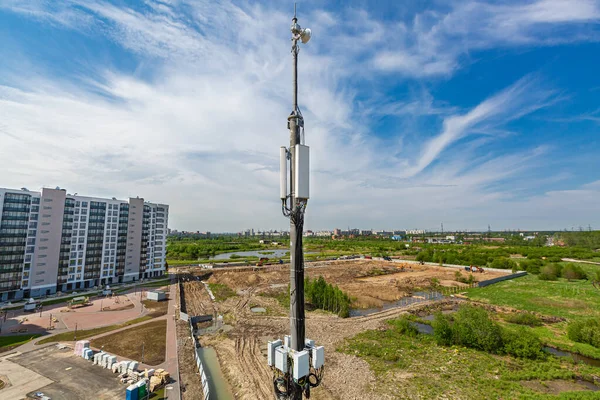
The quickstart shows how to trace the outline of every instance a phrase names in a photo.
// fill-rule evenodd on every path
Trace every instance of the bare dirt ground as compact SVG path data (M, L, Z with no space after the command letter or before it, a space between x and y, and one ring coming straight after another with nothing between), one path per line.
M356 260L358 261L345 261L314 263L306 268L306 275L312 279L323 276L327 282L338 286L355 299L354 306L359 308L380 307L386 301L394 301L409 295L415 291L431 287L436 283L443 286L464 286L464 283L456 282L455 275L458 270L464 278L468 277L468 272L453 268L428 266L415 264L378 261ZM262 292L275 288L286 288L289 281L289 268L285 266L256 270L238 270L234 271L220 270L214 272L208 282L225 284L240 294L244 294L250 289L255 292ZM487 280L505 275L504 273L486 271L482 273L473 273L475 281Z
M189 315L198 315L216 312L224 317L225 323L233 327L228 331L204 335L199 339L203 346L211 346L215 348L222 369L236 399L273 399L272 373L267 365L266 354L267 341L282 337L289 332L288 310L281 306L277 299L263 295L275 291L286 291L289 278L289 270L286 265L257 270L214 271L207 282L226 284L239 294L220 303L213 303L201 282L193 280L184 284L185 298ZM365 316L345 319L318 310L307 312L306 321L306 336L326 347L326 361L324 383L311 392L311 398L319 400L344 399L386 399L391 397L375 390L375 378L366 362L356 357L334 351L347 339L365 330L382 328L386 320L397 317L406 312L427 307L432 302L425 302L401 308L396 308ZM306 274L313 279L321 275L328 281L337 285L364 304L379 304L384 301L394 300L418 290L432 286L432 279L437 279L440 284L451 286L460 284L454 281L456 269L361 260L350 262L337 262L313 264L306 270ZM502 274L487 271L482 274L473 274L479 280L490 279ZM254 314L249 307L261 306L267 310L266 314ZM182 349L192 361L182 361L180 354L180 365L193 363L191 349ZM456 300L447 300L451 307Z

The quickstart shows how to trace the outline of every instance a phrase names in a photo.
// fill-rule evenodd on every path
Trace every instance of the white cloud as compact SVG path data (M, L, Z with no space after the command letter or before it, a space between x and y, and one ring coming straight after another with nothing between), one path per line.
M148 9L129 9L101 1L72 1L88 18L67 26L102 34L152 64L151 77L144 78L96 64L83 83L62 77L38 75L34 81L23 75L12 87L0 86L0 157L3 161L2 186L17 187L60 186L79 193L113 197L138 196L172 205L171 227L182 229L237 230L244 227L284 228L288 222L280 214L278 195L278 146L289 143L285 120L291 109L290 54L286 34L290 16L261 5L237 6L227 2L148 2ZM440 220L456 228L480 227L492 209L499 224L534 208L527 199L517 202L510 192L496 186L538 165L548 155L546 146L514 154L489 153L481 157L479 148L492 144L505 123L551 104L555 93L544 89L536 79L527 77L468 110L438 103L425 90L403 101L376 96L362 111L357 109L357 91L346 81L366 78L369 72L353 62L374 50L386 37L388 27L361 11L351 10L347 17L365 21L359 32L340 33L336 16L318 9L315 14L315 38L300 54L300 98L306 120L306 142L311 146L312 194L307 216L307 228L322 228L351 223L384 227L437 226ZM436 28L426 32L423 17L417 26L422 46L407 45L404 72L414 75L416 70L429 71L422 75L436 75L457 67L457 51L436 53L441 42L436 31L446 29L437 15L432 15ZM392 142L376 137L368 125L378 106L381 114L443 116L443 125L435 137L410 144L400 133ZM566 200L565 194L549 193L538 200L549 210ZM403 23L394 27L400 41L410 42L412 33ZM330 49L318 33L333 32L336 46ZM582 188L584 200L588 202L590 188ZM47 3L39 3L37 10L47 10ZM390 67L398 68L397 60L389 59ZM434 66L441 61L450 63L442 68Z

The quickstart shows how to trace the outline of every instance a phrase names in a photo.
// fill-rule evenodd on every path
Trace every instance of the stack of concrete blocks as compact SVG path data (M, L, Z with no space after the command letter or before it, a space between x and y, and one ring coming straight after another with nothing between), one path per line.
M115 356L109 356L107 359L105 367L107 369L112 369L112 367L117 361L117 357Z
M75 355L79 356L83 356L83 352L85 349L89 349L91 343L87 340L80 340L75 343L74 352Z
M129 374L133 374L133 372L137 371L137 370L139 363L135 361L131 361L129 364L127 373L128 372Z
M83 355L82 353L83 358L87 360L91 360L92 359L94 354L93 350L86 348L85 350L84 348Z
M128 367L130 362L128 361L122 361L120 364L119 373L122 374L127 373Z
M153 369L146 369L144 372L145 378L149 379L150 378L154 375L155 370Z
M103 368L106 368L107 362L109 358L110 357L111 357L108 353L104 353L106 354L103 354L100 366Z
M93 364L96 365L101 365L101 361L103 356L105 353L101 351L101 352L94 354L93 360Z

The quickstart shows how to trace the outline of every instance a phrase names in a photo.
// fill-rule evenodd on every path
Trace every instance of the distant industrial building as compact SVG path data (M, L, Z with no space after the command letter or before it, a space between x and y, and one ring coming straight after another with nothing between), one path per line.
M145 202L143 198L130 198L129 201L80 196L68 194L64 189L44 189L40 192L0 188L0 301L4 301L53 294L59 291L68 291L108 284L133 281L165 274L166 242L169 205Z

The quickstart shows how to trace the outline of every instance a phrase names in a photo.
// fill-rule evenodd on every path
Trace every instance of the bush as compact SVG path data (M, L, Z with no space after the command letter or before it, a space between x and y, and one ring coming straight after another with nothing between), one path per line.
M594 319L595 320L577 321L573 322L568 326L567 330L568 336L571 340L582 343L586 343L598 348L600 348L600 320Z
M525 312L523 313L514 313L505 315L505 320L510 323L521 325L525 325L533 327L534 326L541 326L542 322L536 315L532 313Z
M468 305L462 305L454 315L453 321L441 313L436 313L432 326L434 330L434 338L437 344L445 346L454 345L459 345L496 354L509 354L516 357L536 359L544 356L542 344L539 338L531 331L523 327L516 330L510 330L502 327L497 323L490 319L489 314L483 309Z
M540 270L543 265L543 261L540 259L533 259L529 260L523 260L519 262L520 268L532 274L536 274L536 275L540 273Z
M504 257L500 257L493 260L490 265L490 268L503 269L516 270L517 266L516 262L508 258Z
M399 319L395 320L387 321L397 332L411 337L415 337L419 335L418 329L411 323L410 319L405 316Z
M586 273L585 272L580 266L573 264L568 264L563 268L562 273L562 277L570 281L573 280L586 279L587 277Z
M528 329L520 326L517 330L504 329L503 331L504 353L520 358L537 359L544 358L545 356L543 349L542 343L536 335Z
M328 311L334 312L339 316L344 318L349 317L350 312L351 298L344 292L336 286L327 283L323 277L319 275L319 278L312 280L307 276L304 281L306 299L310 301L315 307Z
M556 281L561 276L562 270L562 266L558 264L549 264L543 267L542 267L538 276L539 279L541 280Z
M449 346L453 345L453 333L451 325L449 320L447 316L440 312L436 312L432 324L434 331L433 335L434 339L438 345Z

